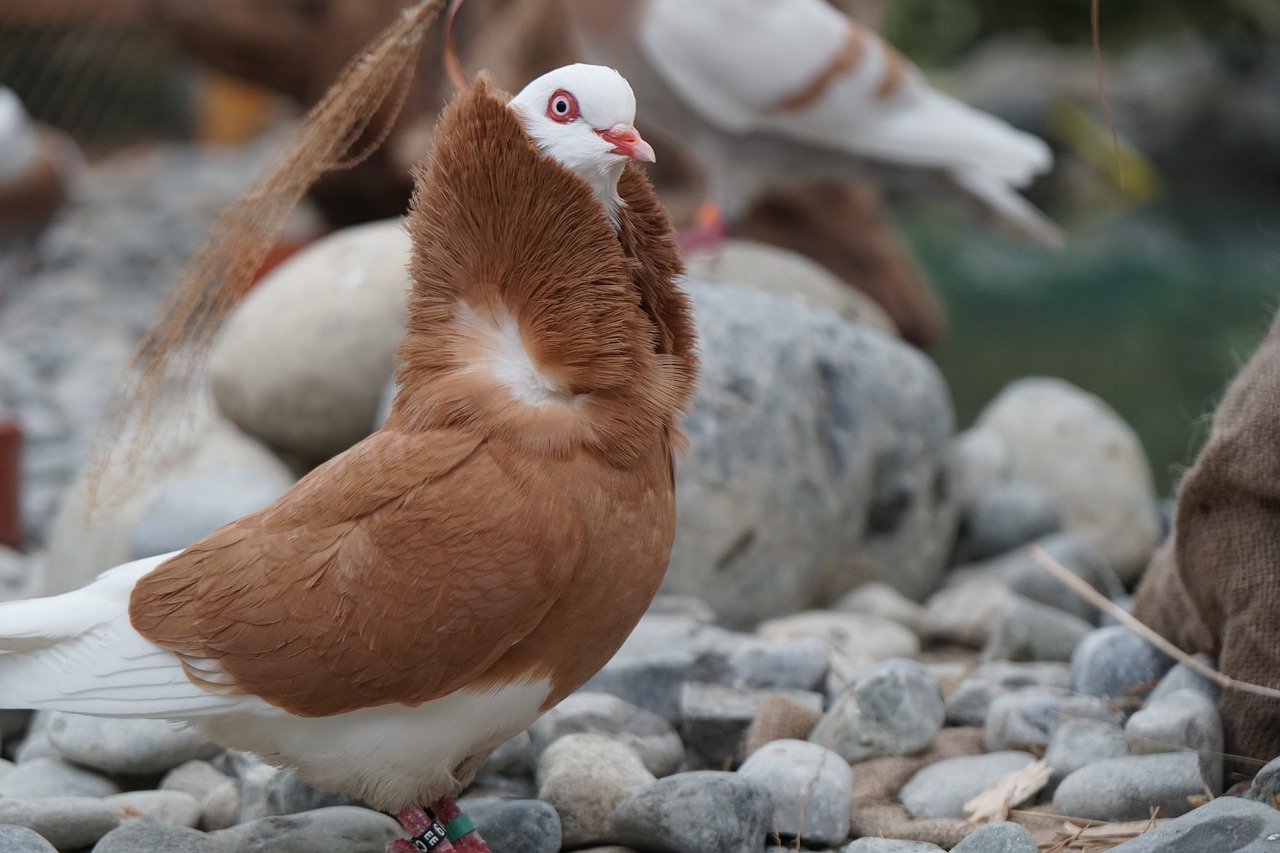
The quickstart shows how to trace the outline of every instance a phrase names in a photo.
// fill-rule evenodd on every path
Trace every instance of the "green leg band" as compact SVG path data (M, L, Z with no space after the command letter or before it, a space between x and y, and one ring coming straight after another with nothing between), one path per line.
M476 830L475 826L471 819L464 813L461 813L448 823L445 828L448 839L452 842L457 840L467 834Z

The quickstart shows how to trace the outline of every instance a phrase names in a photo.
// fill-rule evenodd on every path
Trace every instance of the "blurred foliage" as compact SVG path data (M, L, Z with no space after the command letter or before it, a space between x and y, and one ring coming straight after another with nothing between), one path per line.
M984 38L1004 31L1036 30L1053 42L1087 45L1091 42L1090 0L886 0L882 29L892 42L918 62L927 65L946 64ZM1280 0L1101 0L1101 30L1104 49L1120 49L1148 39L1162 37L1189 29L1198 31L1233 48L1280 36Z
M1262 338L1278 305L1276 281L1280 279L1280 214L1273 205L1248 206L1229 199L1210 207L1198 198L1168 199L1158 208L1127 212L1072 236L1072 251L1057 254L998 239L978 226L955 228L955 221L921 212L904 222L915 250L938 284L952 318L951 334L936 358L953 394L959 423L963 428L1009 382L1026 375L1060 376L1104 399L1137 431L1149 455L1158 488L1167 495L1180 472L1192 462L1207 433L1207 419L1226 384Z

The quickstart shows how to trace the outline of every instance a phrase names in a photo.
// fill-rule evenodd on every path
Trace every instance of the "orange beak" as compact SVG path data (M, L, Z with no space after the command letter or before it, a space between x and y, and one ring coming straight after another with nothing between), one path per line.
M614 146L610 153L621 155L642 162L656 162L654 148L643 140L632 124L620 123L606 130L598 130L594 131Z

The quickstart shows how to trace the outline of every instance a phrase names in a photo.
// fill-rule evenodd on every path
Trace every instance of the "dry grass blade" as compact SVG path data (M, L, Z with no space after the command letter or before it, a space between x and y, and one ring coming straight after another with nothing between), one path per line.
M420 0L409 7L347 66L322 100L309 112L291 142L264 175L217 220L204 246L193 257L135 353L119 405L104 418L89 475L89 513L108 496L100 494L109 462L119 456L132 470L155 439L157 409L163 400L183 405L221 321L243 295L303 194L327 171L355 165L379 145L396 118L427 33L444 0ZM377 117L384 123L370 145L352 153Z
M1058 831L1059 836L1056 840L1039 845L1044 853L1101 853L1140 836L1165 823L1169 819L1157 819L1154 814L1146 820L1104 823L1090 822L1077 823L1066 820Z
M1280 699L1280 690L1234 679L1216 670L1183 651L1152 629L1115 604L1056 560L1038 546L1031 549L1031 556L1057 579L1123 625L1143 637L1146 641L1196 672L1226 688L1248 692L1275 699Z
M1045 761L1039 760L1022 769L1009 774L964 804L963 809L970 816L966 819L973 823L984 823L1007 820L1011 810L1039 793L1049 781L1052 772Z

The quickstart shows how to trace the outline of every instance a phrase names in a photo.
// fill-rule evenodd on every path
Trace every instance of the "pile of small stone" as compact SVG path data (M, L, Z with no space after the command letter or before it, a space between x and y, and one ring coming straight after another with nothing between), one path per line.
M945 589L922 606L876 583L856 589L831 608L767 620L749 633L720 628L709 608L695 599L662 595L615 658L586 685L493 754L466 795L464 804L496 853L671 851L693 853L795 849L857 853L919 853L951 847L960 851L1032 851L1061 835L1062 817L1110 822L1183 817L1121 846L1118 850L1228 851L1280 832L1280 814L1270 804L1280 785L1280 761L1266 767L1240 797L1222 797L1193 810L1194 805L1223 793L1223 771L1216 685L1119 626L1087 627L1073 647L1016 643L1019 661L1003 658L1008 639L1049 615L1088 622L1050 604L1012 601L992 623L982 649L972 647L980 629L972 612L938 610L955 596ZM95 850L101 853L247 853L251 851L378 851L399 832L395 821L343 797L316 792L294 776L159 721L98 719L56 712L5 713L0 720L8 760L0 764L0 825L0 852ZM1048 766L1049 783L1004 821L981 826L966 823L966 802L1037 760ZM906 769L905 784L886 797L882 783ZM870 837L869 826L890 827L907 840ZM1069 537L1057 533L1047 544L1066 557Z

